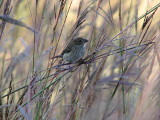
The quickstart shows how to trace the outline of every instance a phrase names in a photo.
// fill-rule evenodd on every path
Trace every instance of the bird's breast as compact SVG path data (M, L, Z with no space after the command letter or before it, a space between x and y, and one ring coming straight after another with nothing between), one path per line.
M84 56L85 52L85 46L74 46L71 51L72 52L66 53L63 55L63 59L68 62L72 63L80 59Z

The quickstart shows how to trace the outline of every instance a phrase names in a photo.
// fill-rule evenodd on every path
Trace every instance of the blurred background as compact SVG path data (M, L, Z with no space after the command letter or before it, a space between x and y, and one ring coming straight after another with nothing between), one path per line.
M42 120L160 120L160 56L160 30L160 1L158 0L81 0L0 0L0 90L0 120L24 119L33 120L31 119ZM77 37L82 37L89 40L86 46L86 53L84 59L84 64L76 65L65 65L60 63L60 60L51 58L60 54L70 40Z

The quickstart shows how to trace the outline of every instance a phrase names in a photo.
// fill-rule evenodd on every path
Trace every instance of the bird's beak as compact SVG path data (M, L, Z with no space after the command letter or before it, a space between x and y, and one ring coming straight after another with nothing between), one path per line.
M89 41L85 39L84 41L85 43Z

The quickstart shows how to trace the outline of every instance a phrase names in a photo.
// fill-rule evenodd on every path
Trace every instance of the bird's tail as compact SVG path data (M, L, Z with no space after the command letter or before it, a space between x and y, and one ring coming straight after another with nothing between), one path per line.
M58 56L51 57L50 59L61 58L62 58L62 55L58 55Z

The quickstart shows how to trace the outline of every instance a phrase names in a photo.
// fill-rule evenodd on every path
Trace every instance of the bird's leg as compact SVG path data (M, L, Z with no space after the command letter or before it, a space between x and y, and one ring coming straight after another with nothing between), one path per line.
M84 58L83 60L82 58L78 60L77 63L80 65L85 63Z

